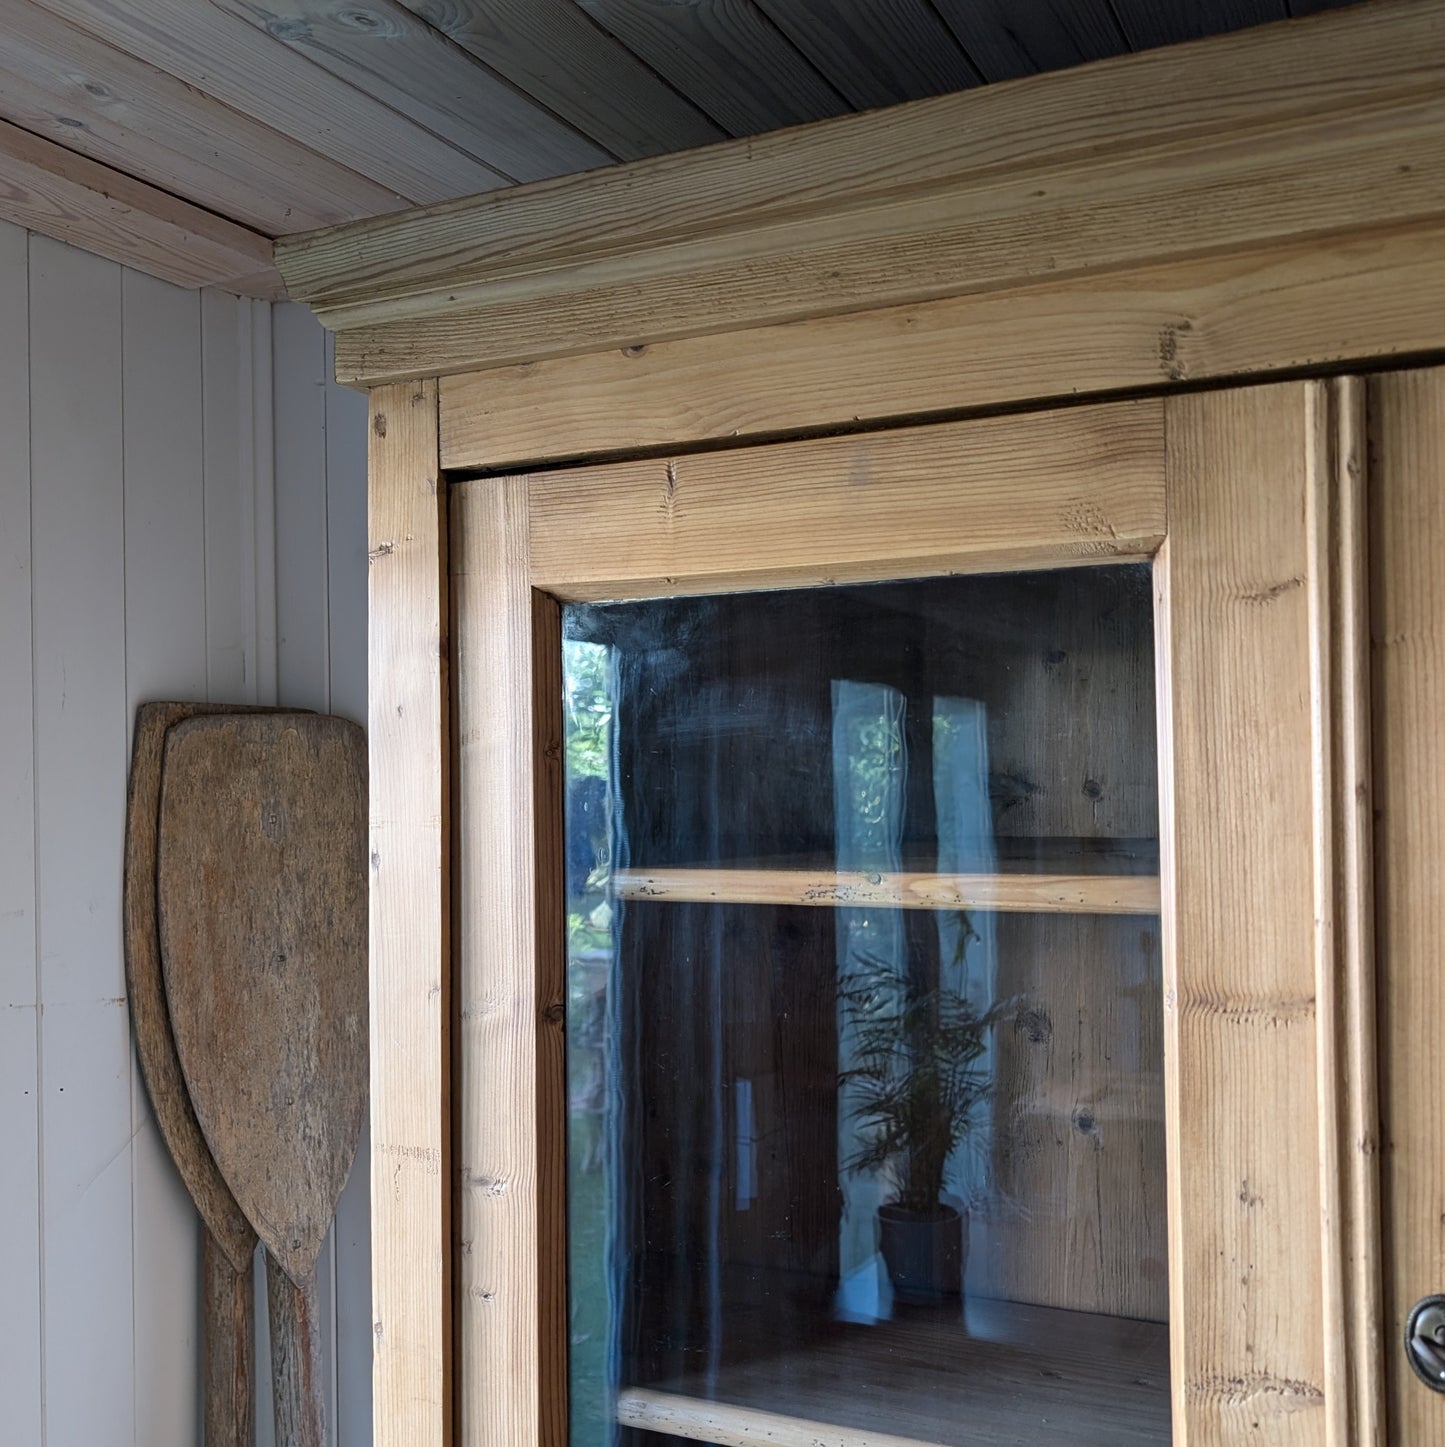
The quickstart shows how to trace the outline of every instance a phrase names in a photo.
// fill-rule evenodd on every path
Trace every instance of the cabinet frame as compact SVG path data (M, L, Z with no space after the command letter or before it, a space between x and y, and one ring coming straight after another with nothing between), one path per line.
M1434 185L1445 151L1445 13L1435 0L1379 0L1365 7L802 129L782 136L532 186L286 241L277 258L292 287L337 334L340 375L371 388L370 571L374 1403L378 1447L473 1446L453 1407L466 1398L453 1355L456 1167L452 1037L460 1021L453 959L453 749L447 487L471 473L581 476L557 465L644 452L688 468L741 442L875 429L1017 408L1021 437L1041 404L1141 390L1163 400L1169 468L1185 467L1172 439L1192 438L1217 460L1191 498L1236 497L1236 517L1190 535L1181 471L1168 478L1168 538L1155 560L1169 618L1185 619L1209 590L1180 571L1240 558L1253 495L1277 495L1281 475L1263 442L1241 457L1196 413L1198 384L1445 356L1445 199ZM1360 505L1347 480L1361 473L1357 399L1349 383L1295 383L1304 413L1306 565L1253 590L1261 618L1304 605L1310 634L1311 803L1312 875L1318 1156L1330 1165L1318 1205L1320 1292L1340 1310L1321 1325L1322 1403L1303 1393L1298 1441L1382 1443L1378 1383L1396 1330L1372 1308L1373 1171L1357 1159L1377 1149L1367 811ZM1184 1343L1182 1441L1227 1441L1227 1418L1263 1391L1226 1342L1192 1360ZM766 284L775 242L818 259L842 236L861 238L852 282L809 292ZM937 200L891 231L878 158L903 164L908 196ZM1069 264L1031 244L1061 188L1071 196ZM898 260L948 232L950 268L923 283ZM677 307L712 277L717 310L692 321ZM1010 168L1038 184L1000 202L999 173ZM764 280L749 290L728 284L729 266ZM1180 697L1164 733L1180 745ZM1268 1010L1235 1023L1270 1031ZM1176 900L1175 929L1197 917Z
M1362 541L1358 383L1290 383L911 428L870 435L458 482L451 491L450 580L455 662L454 894L457 1127L455 1300L459 1440L484 1446L566 1447L564 949L560 603L1152 558L1156 561L1171 1316L1176 1441L1226 1442L1247 1416L1265 1440L1287 1441L1315 1416L1321 1442L1368 1442L1379 1435L1378 1222L1373 1153L1353 1146L1374 1110L1373 1059L1362 1072L1354 1053L1373 1030L1368 940L1368 854L1356 811L1337 819L1335 799L1366 797L1358 616L1337 606L1342 568L1357 585Z

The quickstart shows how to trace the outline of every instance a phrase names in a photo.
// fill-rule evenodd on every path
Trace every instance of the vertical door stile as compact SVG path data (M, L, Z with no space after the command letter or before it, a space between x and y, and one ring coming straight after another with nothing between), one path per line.
M1418 1299L1445 1292L1445 1116L1438 1105L1442 1023L1445 1019L1445 977L1439 955L1445 930L1445 891L1442 887L1441 850L1445 834L1445 740L1445 576L1440 560L1445 548L1445 368L1383 374L1370 382L1371 606L1376 824L1375 835L1382 1137L1380 1162L1385 1230L1385 1321L1389 1441L1416 1447L1445 1445L1445 1399L1430 1392L1405 1363L1404 1337L1407 1315Z
M456 1440L472 1447L561 1447L566 1435L564 1225L560 918L560 614L553 600L533 593L530 580L528 479L508 477L463 484L453 490L451 557L457 668L457 824L453 872L457 911L459 1034L457 1208L457 1349L462 1363Z
M1319 1144L1313 886L1310 842L1313 832L1309 545L1306 527L1309 383L1169 398L1166 412L1169 537L1159 561L1163 794L1167 1114L1169 1123L1175 1440L1182 1447L1232 1443L1315 1444L1326 1440L1324 1294L1320 1263Z

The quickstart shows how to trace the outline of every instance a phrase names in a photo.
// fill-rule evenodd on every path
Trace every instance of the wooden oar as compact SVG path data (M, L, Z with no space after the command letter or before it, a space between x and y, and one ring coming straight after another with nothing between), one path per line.
M366 748L362 729L341 719L310 715L196 717L173 727L166 736L160 808L158 890L162 968L177 1052L200 1127L232 1194L266 1247L278 1447L321 1447L323 1440L315 1286L317 1257L354 1157L365 1111L367 1087Z
M158 938L156 880L157 835L164 737L170 726L201 713L234 712L215 705L161 702L141 706L136 718L128 799L124 873L124 934L127 989L139 1060L161 1134L206 1228L202 1275L205 1441L208 1447L252 1447L254 1439L253 1370L254 1348L254 1298L252 1272L256 1235L221 1176L203 1136L188 1095L168 1017Z

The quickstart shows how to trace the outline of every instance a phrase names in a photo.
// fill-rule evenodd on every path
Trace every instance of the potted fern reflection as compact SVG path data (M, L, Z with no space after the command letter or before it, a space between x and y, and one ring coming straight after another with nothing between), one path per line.
M966 1267L967 1215L942 1199L948 1162L978 1124L980 1104L990 1091L989 1074L980 1064L997 1011L980 1011L959 991L917 979L917 973L866 956L841 980L840 999L849 1067L840 1073L840 1085L862 1140L845 1166L853 1171L889 1172L895 1185L895 1200L879 1208L879 1244L897 1301L930 1304L960 1296Z

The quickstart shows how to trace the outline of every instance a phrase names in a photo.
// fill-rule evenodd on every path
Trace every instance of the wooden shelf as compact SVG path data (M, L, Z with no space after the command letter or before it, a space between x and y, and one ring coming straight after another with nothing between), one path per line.
M823 870L714 867L615 871L610 882L615 896L622 899L679 902L846 907L867 906L912 909L1140 915L1156 915L1160 909L1160 881L1157 875L1050 873L1007 873L969 874L844 872Z
M812 1345L723 1367L710 1387L692 1378L626 1390L617 1400L618 1423L656 1434L731 1447L1029 1447L1049 1438L1079 1447L1164 1447L1171 1439L1167 1326L1007 1302L969 1302L967 1323L935 1318L839 1328Z

